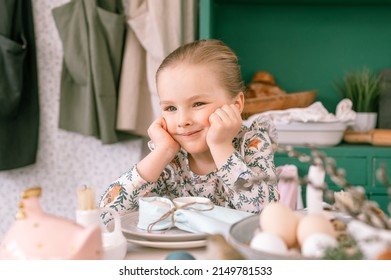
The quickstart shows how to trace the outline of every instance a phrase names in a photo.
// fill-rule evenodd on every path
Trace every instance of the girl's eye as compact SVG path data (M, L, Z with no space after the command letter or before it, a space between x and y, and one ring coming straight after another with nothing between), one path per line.
M194 102L194 107L199 107L205 105L205 103L203 102L196 102L195 104Z
M176 108L173 106L169 106L165 108L165 111L171 111L169 112L173 111L176 111Z

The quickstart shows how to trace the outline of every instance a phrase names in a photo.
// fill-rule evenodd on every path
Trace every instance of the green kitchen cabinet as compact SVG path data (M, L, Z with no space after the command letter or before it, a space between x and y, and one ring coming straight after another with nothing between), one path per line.
M317 91L316 101L321 101L330 113L335 113L335 108L341 98L335 88L336 82L341 80L346 72L366 67L376 71L391 67L391 0L200 0L199 38L214 38L223 40L237 53L245 82L250 82L255 71L267 71L273 75L278 85L289 93L313 90ZM384 211L389 200L385 188L376 178L376 171L382 162L391 170L391 147L377 147L369 145L351 145L343 143L337 146L320 148L329 156L335 158L338 167L345 169L348 181L353 185L360 185L364 187L369 198L378 202ZM299 167L299 175L304 176L308 171L308 164L301 163L283 154L276 154L276 165L293 163ZM326 181L332 189L338 190L327 177ZM304 152L310 152L306 147L295 147Z
M386 187L377 179L376 175L380 165L384 164L387 168L387 176L391 179L391 148L385 147L374 147L367 145L354 145L342 144L334 147L318 147L317 149L322 152L327 156L335 159L337 168L345 169L346 178L349 183L354 186L361 186L365 188L367 197L377 202L382 209L386 211L389 200ZM287 153L276 153L275 158L276 167L287 164L292 164L298 167L299 176L303 177L308 174L309 164L300 162L298 159L288 157ZM337 191L341 191L340 187L335 185L327 174L325 180L330 189ZM311 150L305 147L294 147L296 151L301 153L310 154ZM303 195L305 198L305 188L303 188Z

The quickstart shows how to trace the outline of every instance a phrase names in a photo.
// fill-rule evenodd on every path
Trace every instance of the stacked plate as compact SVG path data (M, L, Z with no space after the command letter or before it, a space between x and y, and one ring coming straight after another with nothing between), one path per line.
M193 233L184 231L174 227L171 229L164 231L154 231L148 232L137 227L139 215L138 211L132 212L126 215L121 218L122 230L123 233L128 242L139 245L144 246L156 248L175 249L195 248L200 247L206 246L207 242L207 234L203 233Z

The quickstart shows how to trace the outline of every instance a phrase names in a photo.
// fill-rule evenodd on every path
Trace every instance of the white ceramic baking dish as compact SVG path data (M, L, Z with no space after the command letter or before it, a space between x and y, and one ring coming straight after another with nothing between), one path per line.
M343 122L306 122L308 123L300 122L293 122L289 123L277 123L275 124L278 134L278 143L281 144L304 145L325 146L333 146L338 144L342 141L344 133L347 127L347 123Z

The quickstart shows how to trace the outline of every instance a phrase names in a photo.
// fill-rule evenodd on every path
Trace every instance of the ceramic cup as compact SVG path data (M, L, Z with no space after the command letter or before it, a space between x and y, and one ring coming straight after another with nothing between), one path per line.
M101 215L100 209L94 209L90 210L77 210L76 213L76 221L78 224L83 226L86 227L98 225L100 224L100 213Z
M126 256L127 248L127 242L125 237L123 236L121 228L121 220L119 214L114 210L110 208L97 208L99 209L85 210L76 210L76 222L81 225L85 227L100 225L102 232L102 238L104 253L104 259L108 260L113 259L122 259ZM114 229L110 231L102 224L100 216L102 212L109 212L113 216L114 220Z

